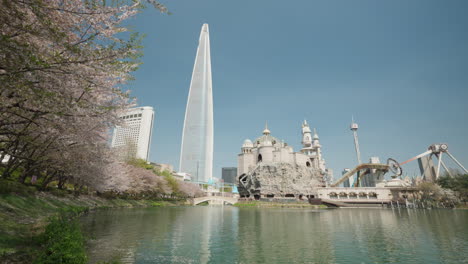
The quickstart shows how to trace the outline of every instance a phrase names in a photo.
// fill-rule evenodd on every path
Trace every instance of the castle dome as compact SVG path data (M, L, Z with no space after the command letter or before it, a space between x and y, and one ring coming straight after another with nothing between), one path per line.
M278 139L274 137L269 134L265 134L255 140L254 146L257 147L268 146L272 146L280 143L282 142Z
M255 140L254 145L254 147L258 147L256 148L268 146L273 146L282 142L276 138L272 136L267 124L266 122L265 127L265 128L262 133L263 135Z
M246 139L243 144L242 147L245 148L252 148L253 146L253 144L251 140L250 139Z

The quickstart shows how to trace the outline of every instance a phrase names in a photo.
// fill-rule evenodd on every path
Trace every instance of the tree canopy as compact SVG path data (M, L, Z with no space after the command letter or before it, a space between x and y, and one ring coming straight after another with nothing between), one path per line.
M45 186L52 181L58 181L59 188L67 182L79 187L87 185L99 189L114 185L117 190L129 185L130 181L122 177L119 181L111 180L120 168L108 145L110 129L119 123L119 114L135 103L122 86L133 78L131 73L137 69L141 55L141 35L128 29L122 23L143 9L143 3L138 0L121 1L87 0L1 0L0 5L0 172L1 178L17 178L21 183L34 177ZM167 9L157 1L146 0L161 12L168 13Z

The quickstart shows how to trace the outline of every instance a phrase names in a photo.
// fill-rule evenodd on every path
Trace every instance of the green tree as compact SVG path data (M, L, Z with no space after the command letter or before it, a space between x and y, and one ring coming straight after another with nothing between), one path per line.
M458 174L454 176L453 177L446 175L438 179L437 183L443 188L449 189L454 191L463 202L468 202L468 174Z

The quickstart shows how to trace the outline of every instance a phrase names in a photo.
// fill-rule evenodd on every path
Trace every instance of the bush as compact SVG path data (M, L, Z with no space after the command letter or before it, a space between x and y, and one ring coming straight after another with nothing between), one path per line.
M14 193L24 195L33 194L37 191L36 187L32 186L28 186L21 183L15 181L5 180L0 180L0 194L5 194Z
M64 212L59 216L51 219L51 221L47 226L45 232L39 236L38 241L42 246L43 250L39 256L34 262L36 264L51 264L55 263L74 264L80 264L88 262L85 250L85 241L83 237L79 226L77 220L70 217L70 215L77 214L80 209L69 209L72 211Z
M460 174L453 177L447 175L439 178L437 182L442 188L449 189L454 191L458 194L459 198L463 201L468 201L468 174Z
M48 190L47 191L51 193L53 195L59 197L66 197L68 195L68 191L59 189L58 188L50 187L46 189Z
M225 192L231 193L232 191L232 187L223 187L225 188L220 188L220 191Z
M178 180L171 175L165 175L164 177L168 184L172 190L172 193L176 194L179 193L179 184Z
M143 168L149 170L154 170L154 166L150 164L148 164L148 162L142 159L131 159L127 161L128 164L133 166Z
M150 206L155 207L159 207L164 206L164 204L160 202L152 202L151 201Z
M107 199L113 199L120 198L125 199L128 198L124 195L120 195L123 197L119 197L119 194L115 192L111 191L108 191L104 192L99 192L96 194L100 197Z

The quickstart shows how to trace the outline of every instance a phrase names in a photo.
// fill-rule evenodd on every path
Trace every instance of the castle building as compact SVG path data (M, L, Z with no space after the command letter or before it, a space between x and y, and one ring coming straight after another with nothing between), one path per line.
M322 156L320 140L315 128L313 136L307 121L302 122L302 144L303 148L298 152L294 152L293 148L283 141L271 136L271 132L266 125L262 135L253 142L248 139L245 140L241 148L241 152L238 156L238 167L237 176L248 173L254 169L259 163L288 163L294 165L298 165L320 170L323 175L327 174L327 170L325 165L325 161Z

